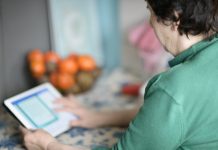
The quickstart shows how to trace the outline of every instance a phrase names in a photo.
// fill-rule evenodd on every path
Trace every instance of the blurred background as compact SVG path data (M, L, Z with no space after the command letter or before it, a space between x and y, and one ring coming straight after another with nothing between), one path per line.
M88 54L94 58L98 66L110 73L117 69L121 69L127 71L135 76L143 82L155 73L167 66L166 63L169 57L167 54L162 54L163 50L154 35L149 25L149 13L146 8L147 4L144 0L18 0L0 0L0 96L1 100L19 93L32 87L33 83L28 71L28 66L26 57L29 52L36 48L41 49L43 52L52 50L58 53L60 56L65 57L71 53ZM156 67L152 66L154 63Z

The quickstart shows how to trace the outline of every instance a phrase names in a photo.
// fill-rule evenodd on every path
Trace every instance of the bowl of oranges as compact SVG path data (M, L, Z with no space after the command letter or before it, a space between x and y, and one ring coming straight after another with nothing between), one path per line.
M55 51L51 51L43 52L39 49L35 49L31 51L30 51L27 56L30 73L34 80L39 84L46 82L49 82L55 86L58 90L64 94L78 94L87 91L92 88L97 79L101 73L101 68L97 66L96 62L92 56L88 55L83 55L75 54L73 53L68 56L64 58L61 58Z

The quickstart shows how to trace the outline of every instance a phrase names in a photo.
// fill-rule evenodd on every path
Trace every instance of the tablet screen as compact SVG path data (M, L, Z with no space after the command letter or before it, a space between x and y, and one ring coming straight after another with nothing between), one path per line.
M48 91L48 89L43 89L38 92L27 96L17 100L12 103L17 110L21 113L22 113L25 118L36 128L42 128L58 120L58 116L57 115L52 109L52 101L55 100L55 96L53 96L51 92Z

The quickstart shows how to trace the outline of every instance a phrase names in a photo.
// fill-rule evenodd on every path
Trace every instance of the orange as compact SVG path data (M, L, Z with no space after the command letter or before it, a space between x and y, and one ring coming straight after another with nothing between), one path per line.
M73 53L69 55L68 58L74 61L77 61L78 55Z
M47 51L44 55L45 62L48 63L46 62L58 63L59 60L60 62L60 57L59 56L56 52L52 51Z
M72 75L77 73L78 71L78 66L75 60L74 62L72 59L67 58L62 60L58 63L58 70L63 73L68 73Z
M96 69L96 62L95 61L91 56L87 55L82 55L78 57L78 61L79 69L83 71L92 71Z
M42 77L45 73L46 72L46 68L44 63L39 61L34 61L30 63L30 69L33 76L33 77L38 78Z
M49 79L50 83L56 87L58 86L57 82L58 74L57 72L54 72L49 75Z
M74 79L70 74L64 73L59 73L57 76L57 87L62 90L68 90L75 84L75 80Z
M36 61L40 62L44 62L44 56L40 49L35 49L31 51L28 53L28 61L31 62Z

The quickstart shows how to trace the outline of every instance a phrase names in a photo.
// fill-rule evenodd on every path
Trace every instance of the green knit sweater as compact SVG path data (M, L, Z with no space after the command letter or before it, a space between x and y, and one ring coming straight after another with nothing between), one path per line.
M144 99L144 104L135 118L130 124L129 127L120 139L117 144L110 148L112 150L218 150L218 34L215 35L194 45L174 58L173 60L169 62L171 69L154 77L149 83L146 89ZM108 150L101 148L97 150Z

